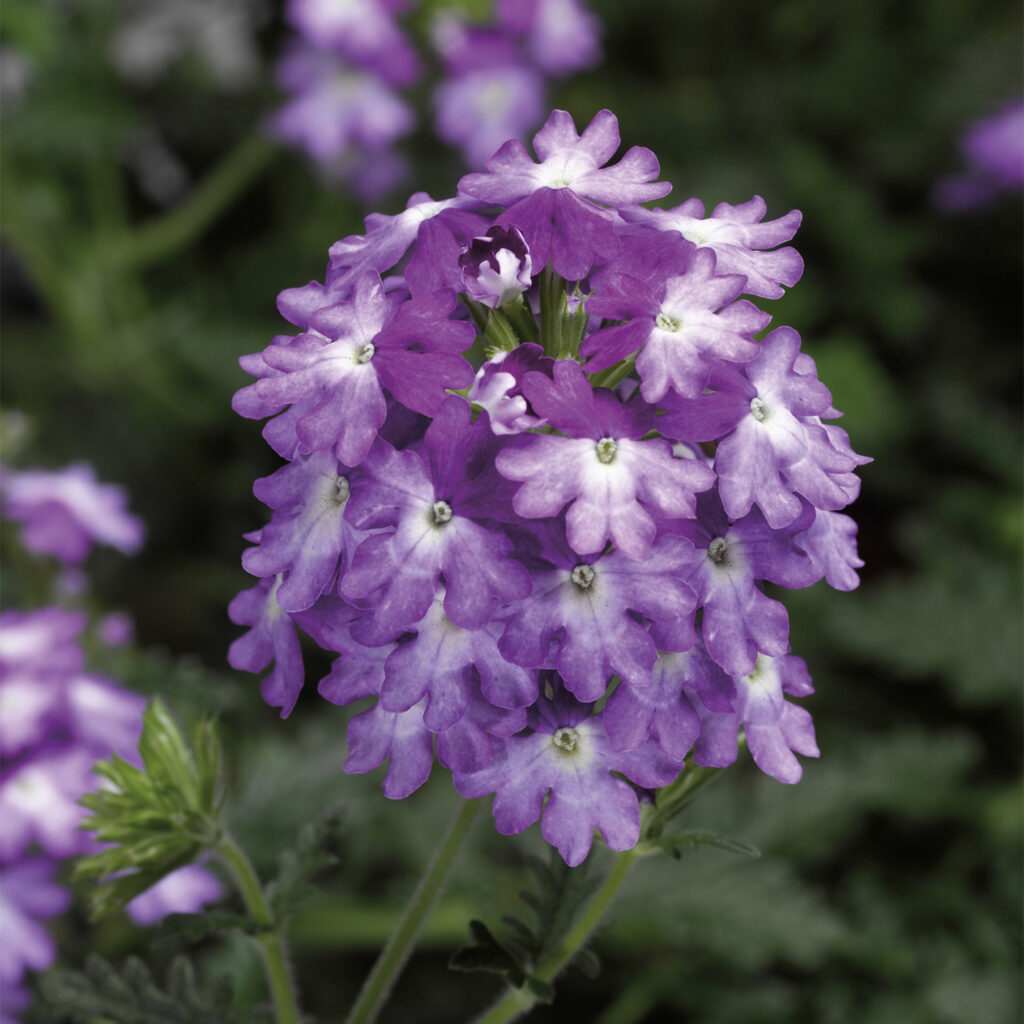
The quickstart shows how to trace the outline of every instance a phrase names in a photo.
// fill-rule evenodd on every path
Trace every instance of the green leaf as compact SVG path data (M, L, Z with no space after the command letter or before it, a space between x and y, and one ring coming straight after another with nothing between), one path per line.
M231 986L230 978L219 978L208 990L199 986L191 962L184 956L175 957L168 969L165 987L161 987L154 979L148 967L138 958L129 958L119 970L101 957L93 955L87 959L84 971L53 969L40 976L40 1009L63 1024L95 1024L98 1020L110 1024L263 1024L272 1020L269 1015L252 1007L232 1011L230 998Z
M531 976L535 966L550 951L556 947L574 923L581 906L592 894L600 882L587 876L585 868L569 868L553 849L547 862L539 858L529 858L527 863L535 885L518 896L530 909L535 920L532 926L515 917L507 916L502 919L510 934L504 941L497 938L483 922L474 919L469 925L474 945L457 950L448 963L452 969L463 971L481 971L502 974L510 985L517 988L525 985L538 1001L549 1003L554 999L554 985ZM594 977L599 969L599 960L590 950L583 948L569 961L589 977Z
M649 841L648 845L665 851L675 858L680 860L682 852L701 846L711 846L733 853L754 858L760 857L760 851L752 845L717 833L705 830L688 830L683 832L668 835Z
M342 815L341 808L337 808L302 827L296 846L281 855L278 876L267 886L267 899L275 919L279 921L288 916L316 891L315 882L340 863L338 849Z
M535 957L538 959L557 946L572 925L582 905L589 899L601 881L587 875L587 862L576 868L569 868L556 851L552 850L547 863L537 858L531 858L527 863L535 880L534 890L519 895L533 910L536 920L533 932L536 940Z
M575 967L579 970L587 977L594 980L600 973L601 965L600 960L594 952L587 947L583 947L576 952L569 964Z
M197 943L212 937L238 931L248 934L255 934L259 929L258 924L250 917L229 912L215 910L206 912L190 914L176 913L168 915L161 920L153 942L154 948L174 948Z
M470 932L475 944L457 949L449 959L448 965L451 969L463 972L483 972L502 974L512 986L520 987L525 979L523 966L494 936L483 922L473 919L469 924Z
M96 766L97 773L108 780L110 785L79 799L92 813L83 823L83 828L95 833L97 840L114 845L77 863L73 877L99 883L90 895L91 912L98 916L118 908L219 842L219 830L221 750L212 723L202 722L195 729L195 754L187 745L182 734L163 702L154 698L143 713L143 728L138 747L147 770L141 771L115 755Z

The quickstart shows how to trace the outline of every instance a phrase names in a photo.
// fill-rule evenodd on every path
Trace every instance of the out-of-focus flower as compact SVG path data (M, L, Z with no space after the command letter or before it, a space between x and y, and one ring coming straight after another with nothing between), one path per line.
M217 901L223 897L221 885L209 871L197 864L191 864L174 871L126 905L127 914L139 925L151 925L171 913L194 913L209 903Z
M1001 110L972 124L961 139L960 147L968 168L965 172L945 179L936 186L933 197L939 206L951 212L967 211L983 205L1002 193L1020 191L1024 186L1024 101L1017 100L1007 105Z
M0 493L4 515L23 522L22 544L34 552L51 554L66 563L80 563L87 557L94 543L107 544L129 555L141 547L145 533L144 523L126 510L127 498L123 489L115 485L98 483L91 465L75 464L57 472L34 469L18 471L0 467Z
M159 77L174 63L191 53L197 54L221 88L239 90L248 87L258 75L260 62L254 31L265 15L265 0L177 0L170 4L147 0L129 0L122 24L112 39L111 56L115 67L126 78L146 85Z

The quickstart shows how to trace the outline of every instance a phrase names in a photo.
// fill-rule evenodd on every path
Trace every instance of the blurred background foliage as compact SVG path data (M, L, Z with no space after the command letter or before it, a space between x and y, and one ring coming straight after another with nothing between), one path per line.
M973 0L777 0L592 0L604 26L604 61L552 97L583 124L604 105L618 113L625 142L653 147L678 203L694 194L710 205L764 195L772 217L800 207L806 276L771 312L803 335L858 450L873 456L857 506L864 584L849 595L818 586L788 595L794 652L808 660L818 691L810 702L823 754L796 788L783 787L746 764L729 770L688 812L687 825L721 830L762 848L758 862L711 851L644 862L595 944L604 966L597 980L565 976L555 1008L539 1008L532 1019L600 1022L997 1024L1019 1020L1021 940L1021 196L955 216L938 211L930 198L938 180L961 169L958 135L1021 91L1019 4ZM292 923L304 1007L320 1021L340 1020L451 812L455 797L440 773L409 800L389 804L371 777L344 776L346 714L309 693L286 723L260 701L257 680L227 670L227 601L248 583L240 568L241 535L264 521L250 485L278 465L253 424L231 415L230 394L246 381L236 363L282 328L273 304L277 291L322 275L329 243L362 227L359 203L325 186L302 159L263 142L260 127L276 99L269 70L284 31L277 5L252 5L252 33L262 72L226 85L211 64L187 49L150 78L124 80L111 61L113 41L147 6L122 0L5 0L2 15L5 93L2 156L4 412L4 461L20 466L93 462L101 480L124 483L151 536L135 560L97 553L90 565L96 604L129 609L137 624L138 650L96 655L93 665L144 693L163 693L182 717L218 711L229 750L232 824L266 878L303 823L335 805L344 808L339 868ZM467 939L468 918L514 912L527 852L542 853L539 835L505 839L480 826L382 1020L442 1023L466 1018L494 995L493 978L447 972L446 957ZM160 971L173 951L116 916L91 927L79 911L57 923L66 966L95 949L115 960L135 952ZM242 937L202 942L192 950L202 974L231 971L238 1008L263 999L261 973ZM417 188L448 196L463 168L431 135L428 117L408 146ZM33 588L4 544L4 605L29 605ZM377 205L386 213L404 206L405 193ZM310 651L310 680L327 662Z

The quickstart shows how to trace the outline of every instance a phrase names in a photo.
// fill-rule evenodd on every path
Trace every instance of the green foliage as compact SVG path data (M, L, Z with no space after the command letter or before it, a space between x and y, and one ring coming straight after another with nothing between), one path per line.
M449 959L449 967L456 971L471 972L478 971L501 974L511 987L519 988L525 985L539 1002L552 1002L555 990L551 984L531 975L536 966L555 949L571 928L582 908L598 887L600 880L589 876L586 864L577 868L569 868L555 851L551 849L547 862L537 857L530 857L526 863L533 878L533 887L519 893L519 898L531 911L530 923L513 916L502 917L507 932L504 940L499 940L483 922L474 919L468 926L474 944L456 950ZM582 946L571 963L589 977L596 977L600 966L596 954Z
M342 815L341 810L335 810L303 826L295 846L281 854L278 876L267 886L266 897L275 921L282 922L317 892L317 882L340 864L338 845Z
M750 844L706 830L688 830L663 836L648 841L646 845L665 851L676 860L682 859L683 852L703 846L711 846L732 853L753 858L760 857L760 851Z
M88 957L84 970L54 969L41 976L40 987L47 1019L68 1024L94 1024L101 1020L110 1024L262 1024L273 1019L272 1014L250 1008L242 1016L232 1006L232 978L225 974L206 990L198 984L192 963L184 956L175 957L168 968L165 986L161 987L154 979L148 967L138 958L130 957L119 969L97 955Z
M252 935L260 931L262 927L252 917L219 910L195 913L172 913L161 919L154 940L154 948L174 949L184 945L193 945L214 937L222 936L234 932Z
M136 768L115 754L94 768L108 783L97 792L83 796L79 801L93 813L82 824L102 842L115 845L78 862L74 876L99 883L90 896L90 909L95 917L117 909L173 871L193 861L203 850L215 847L220 837L219 817L221 801L221 749L212 721L200 721L194 729L191 750L163 702L154 698L143 713L143 727L139 747L145 770Z

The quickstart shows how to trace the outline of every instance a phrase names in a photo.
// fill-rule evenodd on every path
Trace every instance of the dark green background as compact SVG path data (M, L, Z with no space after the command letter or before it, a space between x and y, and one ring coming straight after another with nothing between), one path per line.
M651 146L675 188L666 205L699 195L709 205L765 196L771 217L799 207L806 275L784 300L764 306L803 335L858 450L873 456L857 505L864 585L848 595L819 586L789 595L793 651L807 659L819 692L809 700L823 753L796 787L783 787L745 763L726 773L687 813L688 825L718 829L761 847L763 859L746 862L718 852L644 862L595 945L605 965L597 981L566 975L555 1008L536 1011L536 1021L869 1024L1010 1024L1020 1016L1021 717L1020 194L965 215L942 214L930 201L937 181L963 168L956 143L965 126L1021 92L1019 5L972 0L600 2L605 61L552 96L583 124L604 105L618 113L625 143ZM265 874L304 820L340 801L346 809L340 868L292 927L305 1010L321 1021L339 1021L455 803L441 773L409 800L390 804L378 791L379 776L344 776L346 713L308 693L287 723L260 702L256 678L228 672L224 652L236 633L223 609L248 578L240 570L241 534L264 521L250 483L278 466L255 425L230 413L230 394L245 382L236 357L263 348L282 325L273 306L277 291L322 275L329 243L361 228L359 204L322 186L301 158L247 142L276 98L268 74L254 90L220 93L200 63L186 59L149 87L127 86L109 68L107 41L125 12L111 0L74 5L5 0L4 41L29 55L35 71L25 95L6 112L2 147L4 239L3 407L29 416L28 434L6 429L4 460L19 466L93 462L102 480L125 484L151 535L134 560L99 551L90 563L96 606L129 608L137 622L139 650L92 662L145 692L163 692L183 717L219 710L231 756L233 824ZM481 825L383 1021L462 1021L497 991L493 978L447 972L446 956L465 939L468 918L514 912L526 852L542 852L539 835L504 839ZM199 183L211 173L238 174L236 197L205 223L153 207L126 171L122 156L137 131L154 123ZM65 965L78 965L90 948L114 958L141 951L158 967L167 957L119 918L88 926L78 911L59 923ZM424 126L406 148L416 171L410 187L448 196L463 169ZM262 998L256 963L241 939L209 942L192 950L205 972L234 971L239 1003ZM18 565L9 526L4 551L4 604L38 603L41 582ZM278 12L258 33L268 67L283 34ZM404 193L379 204L385 213L404 205ZM311 652L311 679L327 661Z

